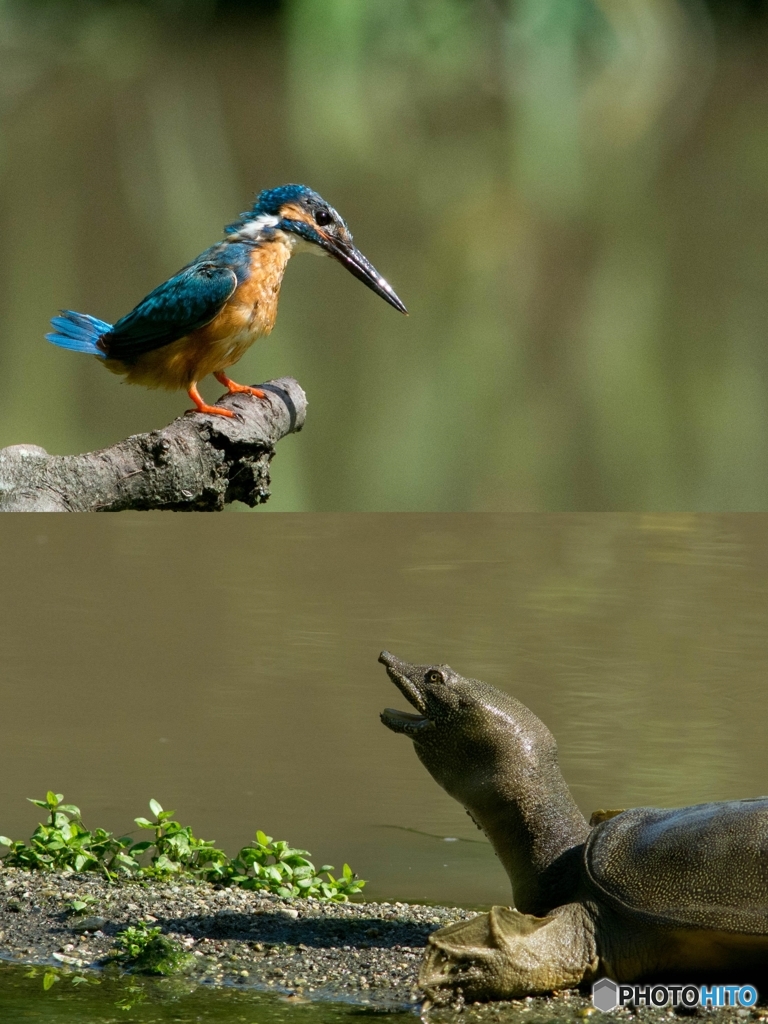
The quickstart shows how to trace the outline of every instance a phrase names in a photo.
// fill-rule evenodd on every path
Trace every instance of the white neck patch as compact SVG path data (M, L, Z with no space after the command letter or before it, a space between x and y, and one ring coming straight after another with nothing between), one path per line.
M280 221L280 218L274 215L263 214L246 223L238 229L237 236L244 238L254 239L258 237L268 228L275 228Z
M233 235L229 237L233 239L240 239L258 240L264 233L265 229L274 229L280 222L280 218L273 215L263 214L258 217L246 223ZM318 255L325 255L325 251L317 244L313 243L294 233L277 230L269 237L284 243L291 253L300 252L307 252Z

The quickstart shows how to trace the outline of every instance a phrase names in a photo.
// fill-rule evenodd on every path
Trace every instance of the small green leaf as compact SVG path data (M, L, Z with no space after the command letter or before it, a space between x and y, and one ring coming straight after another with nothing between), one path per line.
M0 836L0 845L11 847L13 845L13 841L8 838L4 836Z
M138 817L133 820L141 828L155 828L154 824L145 818L143 817Z
M56 972L52 970L48 970L44 975L43 980L43 987L44 991L48 991L55 983L59 981L59 978Z
M153 799L152 798L149 802L150 809L156 818L163 812L163 809L159 802Z
M179 870L180 866L172 861L163 853L161 856L157 858L156 867L162 871L175 872Z

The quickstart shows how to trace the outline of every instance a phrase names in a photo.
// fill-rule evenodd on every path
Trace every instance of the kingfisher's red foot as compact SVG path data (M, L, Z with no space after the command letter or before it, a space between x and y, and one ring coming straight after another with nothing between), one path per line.
M213 374L216 379L224 386L228 389L229 393L245 393L250 394L258 398L265 398L266 394L262 389L239 384L233 381L222 372L218 372Z
M223 416L229 418L234 418L234 413L231 411L218 406L210 405L205 402L200 394L196 383L193 383L188 390L189 398L194 402L197 412Z

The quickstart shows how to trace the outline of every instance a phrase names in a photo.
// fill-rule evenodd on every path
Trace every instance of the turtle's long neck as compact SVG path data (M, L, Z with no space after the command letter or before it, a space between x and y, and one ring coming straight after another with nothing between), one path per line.
M491 842L511 881L515 905L521 912L541 915L571 899L577 878L580 848L589 833L589 827L568 790L557 764L555 751L555 762L546 765L512 764L484 799L468 809Z
M510 696L474 680L461 680L462 688L468 696L464 711L454 714L449 727L425 733L415 744L419 757L438 782L463 805L489 838L511 881L516 908L525 913L543 914L572 898L577 879L580 848L590 830L569 791L559 767L555 740L549 730L530 710Z

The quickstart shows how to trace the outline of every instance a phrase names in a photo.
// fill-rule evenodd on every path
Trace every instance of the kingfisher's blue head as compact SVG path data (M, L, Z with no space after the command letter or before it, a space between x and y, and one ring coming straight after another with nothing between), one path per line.
M257 196L252 208L224 230L231 236L264 244L282 235L291 239L293 249L303 243L302 248L333 256L355 276L399 311L406 313L406 308L391 287L354 245L350 231L338 212L315 192L306 186L293 184L262 191Z

